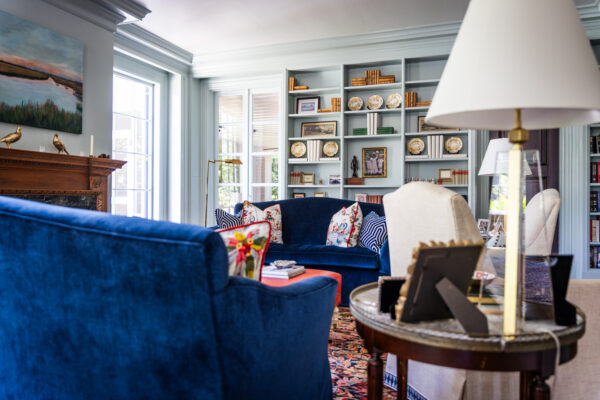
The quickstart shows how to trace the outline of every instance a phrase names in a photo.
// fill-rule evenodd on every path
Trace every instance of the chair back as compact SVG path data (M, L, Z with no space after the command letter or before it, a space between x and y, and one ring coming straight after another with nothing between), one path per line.
M538 193L531 198L525 209L525 253L531 255L546 255L551 254L555 231L561 202L559 192L555 189L547 189Z

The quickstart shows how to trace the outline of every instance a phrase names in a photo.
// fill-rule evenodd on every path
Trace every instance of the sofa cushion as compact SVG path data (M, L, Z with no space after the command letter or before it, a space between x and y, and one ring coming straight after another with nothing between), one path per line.
M280 206L278 204L265 208L264 210L245 200L243 204L242 215L243 223L246 224L262 221L268 221L271 225L271 242L278 243L283 243L282 236L282 215Z
M283 242L287 244L316 244L321 245L326 242L328 227L332 216L342 207L348 207L352 205L354 201L332 198L320 198L309 197L305 198L301 198L281 200L273 202L260 202L254 203L257 207L264 209L275 204L280 204L282 214ZM373 210L379 215L385 215L383 205L379 204L365 203L359 203L364 216ZM242 208L242 202L235 205L235 213L239 212Z
M337 266L376 270L379 269L379 258L378 254L368 249L359 247L347 248L343 248L335 246L302 244L288 244L284 245L280 244L272 243L269 248L264 262L268 263L279 259L292 260L296 260L298 264L317 268L321 265L326 266Z
M261 221L251 224L238 226L221 230L219 232L225 244L228 253L229 273L230 276L240 276L260 281L260 277L266 251L270 243L269 239L271 236L271 224L267 221Z
M330 222L328 229L326 245L331 245L346 248L357 246L359 233L362 225L362 211L357 201L348 208L344 207L332 216Z
M380 253L384 242L387 238L387 230L385 217L377 215L373 210L363 219L363 223L359 237L359 246L367 248L375 252Z
M234 215L230 214L223 210L219 209L215 209L215 215L217 224L219 229L225 229L235 227L243 224L241 211Z

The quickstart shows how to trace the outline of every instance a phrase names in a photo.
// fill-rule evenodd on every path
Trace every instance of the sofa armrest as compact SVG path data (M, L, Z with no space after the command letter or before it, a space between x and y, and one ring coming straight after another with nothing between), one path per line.
M270 287L248 279L232 277L226 289L215 295L216 332L223 371L223 385L228 399L241 398L331 399L331 380L327 347L337 285L336 280L328 277L314 277L283 287Z
M389 239L386 239L382 246L380 253L380 272L379 270L380 275L388 276L391 275L390 257L389 248Z

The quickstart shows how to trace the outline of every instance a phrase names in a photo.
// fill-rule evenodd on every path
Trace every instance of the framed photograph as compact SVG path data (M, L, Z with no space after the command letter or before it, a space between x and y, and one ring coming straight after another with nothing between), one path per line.
M315 174L313 173L310 174L302 173L302 184L314 184L315 182Z
M293 194L293 198L306 198L305 193L294 192Z
M324 192L314 192L313 197L326 197L326 193Z
M383 178L387 177L387 147L379 147L375 148L362 148L362 156L363 162L362 161L363 178Z
M301 125L301 137L307 138L316 137L327 137L336 136L337 130L337 121L329 121L325 122L303 122Z
M304 98L297 98L296 103L296 114L317 114L319 108L320 102L320 97L306 97Z
M337 174L335 175L329 175L329 184L332 185L337 185L341 184L341 175Z
M444 183L451 183L453 180L453 170L451 169L439 169L438 172L438 180L439 180Z
M355 196L355 201L362 202L367 202L367 193L356 193Z
M418 119L418 132L436 132L453 131L458 130L455 128L448 128L438 127L426 124L425 121L426 116L419 116Z
M478 219L478 226L480 233L485 234L487 233L490 226L490 219Z

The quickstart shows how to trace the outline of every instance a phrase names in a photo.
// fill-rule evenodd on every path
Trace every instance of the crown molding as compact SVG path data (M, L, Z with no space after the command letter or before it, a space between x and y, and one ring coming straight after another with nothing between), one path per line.
M117 28L116 36L122 36L154 49L186 65L191 66L193 61L193 54L190 52L174 44L135 24L125 24L127 25L122 25Z
M192 71L195 78L205 78L272 73L287 68L303 68L315 66L315 60L319 60L318 65L362 62L367 59L373 61L395 58L392 54L401 54L408 57L412 57L424 55L449 53L462 21L452 22L355 35L264 46L227 51L194 55ZM597 0L592 4L577 7L585 30L590 39L600 39L600 0Z
M128 20L142 20L150 11L140 4L133 0L43 0L43 1L71 14L81 18L108 31L115 32L118 25Z

